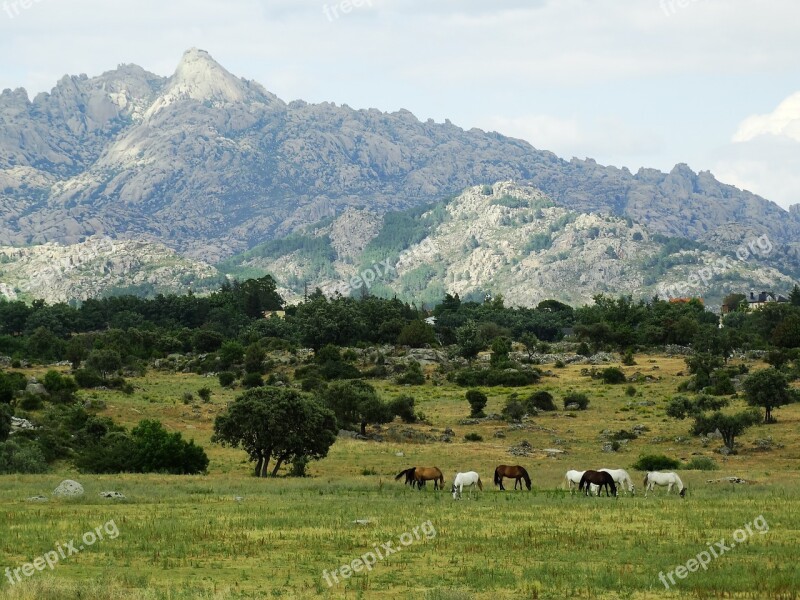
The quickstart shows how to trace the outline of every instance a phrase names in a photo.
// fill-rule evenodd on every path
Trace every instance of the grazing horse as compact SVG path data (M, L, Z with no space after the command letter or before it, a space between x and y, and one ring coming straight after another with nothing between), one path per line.
M572 491L572 485L575 484L576 486L580 484L581 479L585 471L569 470L565 475L564 481L567 485L569 491ZM599 495L599 489L595 484L591 484L591 491Z
M645 487L645 497L647 497L647 493L654 490L655 485L667 487L667 493L668 495L671 491L674 485L678 487L680 497L685 497L687 489L683 484L681 480L677 474L671 472L667 473L657 472L650 472L645 476L643 484Z
M598 470L609 473L611 475L615 482L623 491L627 490L631 495L635 495L635 487L629 474L623 469L613 469L603 468Z
M528 490L531 491L531 480L526 470L521 465L513 466L501 465L496 468L494 475L494 481L495 485L498 485L501 491L505 490L502 481L504 477L515 479L515 491L518 484L521 490L523 478Z
M583 491L585 485L586 490L586 495L588 496L590 492L590 484L594 484L598 486L598 497L601 493L604 486L606 489L607 496L613 495L617 497L617 490L613 478L609 473L602 471L587 470L581 478L579 486L579 491Z
M437 467L416 467L414 470L413 477L416 484L419 489L422 489L426 481L434 480L434 490L443 489L444 479L442 471Z
M396 481L405 475L405 485L411 485L412 488L419 486L421 488L424 484L424 482L418 483L415 478L414 475L416 467L412 467L400 472L395 478Z
M452 487L453 499L460 499L462 495L464 487L468 486L471 498L473 489L476 485L482 492L483 490L482 483L479 474L471 470L471 472L461 473L456 473Z

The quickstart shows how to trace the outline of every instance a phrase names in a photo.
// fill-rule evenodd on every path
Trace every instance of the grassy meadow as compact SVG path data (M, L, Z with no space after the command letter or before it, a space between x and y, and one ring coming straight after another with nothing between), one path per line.
M431 373L432 383L412 388L378 384L384 397L411 392L429 424L383 426L384 442L339 439L325 460L310 464L308 478L254 479L244 452L210 444L214 417L240 392L220 388L215 378L151 371L143 378L131 380L137 390L129 397L113 391L81 392L106 402L105 414L130 427L143 418L155 418L205 447L211 461L208 475L183 477L154 475L86 476L63 466L46 475L0 476L0 569L16 568L113 519L119 536L98 542L13 586L0 571L0 598L8 600L250 598L397 598L441 600L504 598L796 598L800 593L800 460L800 404L777 410L778 424L751 428L739 439L740 453L726 458L716 452L721 441L705 445L688 433L691 423L664 417L665 399L674 394L686 368L681 357L641 356L624 372L654 376L655 381L635 385L637 396L626 396L627 385L609 386L580 374L582 366L568 366L529 389L485 389L490 399L486 413L499 413L508 395L547 388L559 403L567 390L587 392L591 400L588 412L544 414L515 427L499 421L462 425L470 410L462 390ZM686 461L700 455L716 460L719 471L678 471L689 490L685 501L658 488L654 497L643 498L642 473L629 469L640 454L661 453ZM627 467L636 482L637 496L588 498L563 491L562 478L567 469ZM667 590L659 578L720 540L733 541L733 533L763 515L770 529L748 538ZM413 465L437 465L445 472L446 492L412 490L393 479L399 471ZM400 550L364 571L329 586L324 575L390 541ZM498 491L491 483L495 465L522 464L532 474L533 492ZM455 471L478 470L485 491L456 502L448 492ZM83 499L28 503L27 496L47 495L65 478L77 479L87 490ZM602 430L628 430L642 424L650 430L615 453L604 453ZM448 427L455 431L451 442L410 443L392 432L409 429L438 436ZM211 403L183 404L182 395L208 385L213 391ZM525 439L537 450L527 457L513 457L507 449ZM771 436L777 447L768 452L754 450L754 440ZM706 483L710 479L736 475L751 484ZM124 493L126 500L105 500L97 494L108 489ZM465 433L481 434L483 442L465 442ZM560 448L566 453L552 458L541 449ZM426 522L428 535L410 536ZM744 404L735 399L732 411Z

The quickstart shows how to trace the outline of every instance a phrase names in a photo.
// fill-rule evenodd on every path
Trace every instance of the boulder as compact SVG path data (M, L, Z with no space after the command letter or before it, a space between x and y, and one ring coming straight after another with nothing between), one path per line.
M48 498L44 496L34 496L26 499L27 502L47 502Z
M98 493L100 497L110 499L125 499L126 497L122 494L118 492L114 491L106 491Z
M71 480L63 480L53 492L54 496L67 498L80 497L84 495L84 489L82 485L75 481Z

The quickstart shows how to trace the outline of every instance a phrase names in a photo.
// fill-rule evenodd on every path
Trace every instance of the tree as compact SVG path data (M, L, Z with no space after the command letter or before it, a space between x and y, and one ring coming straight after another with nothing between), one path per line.
M11 422L12 412L8 405L0 404L0 442L4 442L9 437L11 428Z
M796 315L792 315L783 320L774 330L772 334L772 343L781 348L796 348L800 346L800 317Z
M529 360L533 360L533 355L536 351L539 341L535 335L531 333L526 333L520 338L520 342L523 344L528 355Z
M533 413L537 410L544 411L555 411L556 407L553 395L544 390L533 393L526 401L526 405L529 412Z
M505 337L498 337L492 342L491 349L492 353L490 359L491 368L506 368L510 366L510 362L508 356L512 349L511 341Z
M723 300L723 307L727 307L729 312L733 312L737 311L742 303L746 301L746 296L743 294L737 293L733 293L726 296Z
M695 417L695 422L692 433L696 435L707 435L719 431L722 436L724 445L731 451L735 451L735 438L740 435L748 428L756 424L760 419L759 413L752 411L747 411L732 415L727 415L720 412L716 412L709 416L703 415L699 415Z
M800 286L795 285L792 290L789 297L790 303L794 306L800 306Z
M796 393L790 390L787 378L780 372L773 368L768 368L752 374L743 383L747 403L751 406L765 408L765 414L764 423L773 423L772 409L798 401Z
M400 417L404 423L415 423L417 420L417 416L414 409L415 407L415 397L408 395L401 395L390 402L390 405L392 413Z
M397 344L403 346L408 346L414 348L421 348L427 345L431 345L436 343L435 333L432 327L421 320L414 320L403 327L397 339Z
M264 370L264 361L266 357L266 353L259 343L253 343L248 346L246 350L244 366L247 373L256 373L263 374Z
M394 418L390 406L382 401L373 387L364 381L356 380L347 380L345 381L336 381L320 392L324 404L334 412L340 428L348 428L359 425L361 434L366 436L366 426L371 423L389 423Z
M459 355L470 361L474 359L485 346L485 342L480 334L475 321L469 320L464 326L460 327L456 330L456 337Z
M473 389L466 392L466 398L471 408L470 416L473 418L480 418L486 415L482 412L488 401L487 396L479 390Z
M326 456L330 447L335 441L337 429L335 415L317 401L294 390L275 388L256 388L236 398L226 411L215 419L213 441L236 448L240 447L246 451L251 461L256 462L255 477L266 477L272 457L277 459L270 475L275 476L286 461L295 462L303 458L307 460L318 460Z
M86 367L100 373L103 379L107 379L109 374L113 373L120 369L122 365L122 359L120 353L115 350L103 349L93 350L89 355L86 361Z

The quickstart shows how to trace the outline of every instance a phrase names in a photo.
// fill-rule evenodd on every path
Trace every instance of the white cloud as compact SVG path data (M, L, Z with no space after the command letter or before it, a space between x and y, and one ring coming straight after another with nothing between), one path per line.
M714 171L720 179L761 195L787 208L791 205L800 203L800 91L788 97L771 113L751 116L743 120L732 138L732 143L719 152Z

